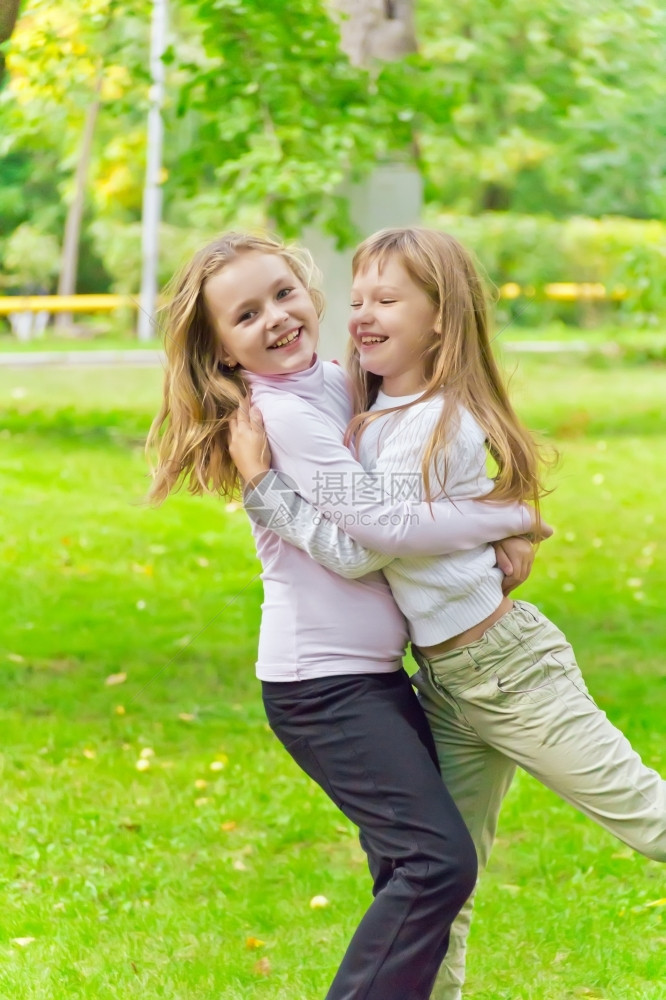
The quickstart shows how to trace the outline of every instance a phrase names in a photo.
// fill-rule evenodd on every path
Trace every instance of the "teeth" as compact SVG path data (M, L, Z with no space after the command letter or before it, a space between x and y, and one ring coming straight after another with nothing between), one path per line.
M273 347L278 348L284 346L289 343L296 339L300 331L296 330L286 336L274 344Z
M370 336L366 336L361 338L362 344L367 344L380 343L384 342L387 338L383 337Z

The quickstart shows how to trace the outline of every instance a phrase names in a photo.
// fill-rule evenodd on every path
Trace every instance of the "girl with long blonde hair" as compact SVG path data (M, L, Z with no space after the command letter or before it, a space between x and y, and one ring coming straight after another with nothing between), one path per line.
M480 870L486 865L495 834L501 804L518 765L634 849L653 859L666 862L666 782L643 762L590 696L567 639L532 603L511 600L489 545L465 551L385 560L383 571L408 622L414 655L420 669L413 678L434 736L443 778L461 812L477 848ZM513 410L491 350L483 285L470 255L452 236L431 230L412 228L381 231L359 245L353 260L349 363L358 409L347 434L369 476L381 476L385 485L399 474L419 482L434 511L448 500L482 496L489 505L513 499L538 503L543 491L538 447ZM340 575L352 575L368 554L345 535L361 540L355 522L337 516L352 503L341 488L333 503L325 496L314 513L302 497L288 496L290 520L274 530ZM244 502L257 509L264 495L268 460L260 426L241 410L235 459L242 474L254 477ZM453 925L450 948L432 997L438 1000L460 1000L464 976L465 950L472 905L470 899Z
M353 937L327 995L327 1000L427 1000L448 944L450 925L475 884L476 860L471 838L440 777L435 747L427 722L401 663L406 637L405 623L378 568L387 558L369 553L355 579L341 579L269 529L288 517L276 486L277 512L264 527L257 512L252 527L263 572L264 599L256 669L270 725L295 761L359 827L374 881L374 898ZM251 397L263 416L276 469L312 498L325 479L325 488L365 474L342 442L352 411L348 382L342 369L315 357L322 297L313 284L311 263L304 252L267 237L230 232L202 249L174 282L166 330L167 367L162 405L147 442L157 456L150 498L157 504L184 483L193 494L235 495L239 484L232 439L240 420L238 407ZM530 528L531 518L521 504L436 504L398 500L386 504L383 492L366 483L361 509L367 539L386 538L393 552L414 555L468 548ZM389 514L395 526L377 525L380 517Z

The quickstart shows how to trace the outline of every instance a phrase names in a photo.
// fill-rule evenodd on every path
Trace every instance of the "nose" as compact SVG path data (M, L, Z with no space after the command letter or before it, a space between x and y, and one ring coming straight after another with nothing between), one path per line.
M266 324L269 329L272 329L279 326L288 318L288 314L286 310L278 300L267 305L265 314L266 316Z
M370 322L370 311L366 303L360 303L353 308L350 314L348 325L349 330L352 334Z

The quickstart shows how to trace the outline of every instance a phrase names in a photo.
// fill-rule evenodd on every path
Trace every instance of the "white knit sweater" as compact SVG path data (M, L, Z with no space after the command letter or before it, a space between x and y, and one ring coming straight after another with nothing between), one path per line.
M333 517L313 517L313 507L301 495L279 488L279 503L290 515L272 520L269 526L285 540L309 553L321 565L351 579L382 567L396 601L408 621L412 641L419 646L435 645L474 626L490 615L502 600L502 573L495 565L495 554L491 542L507 535L502 508L493 504L478 504L487 516L487 543L444 555L391 558L363 547L343 532ZM364 470L381 477L383 489L392 497L418 499L414 492L418 487L425 448L442 409L441 396L422 403L416 402L402 413L389 414L372 421L361 438L359 458ZM493 488L487 475L484 433L469 412L461 410L457 427L452 428L447 449L446 496L451 500L482 497ZM246 506L269 510L275 493L266 479L246 495ZM381 410L418 400L419 396L389 397L380 392L372 410ZM431 471L431 484L437 484L435 467Z
M411 640L418 645L435 645L474 626L490 615L502 601L502 573L496 566L496 556L490 543L444 556L408 557L393 560L383 570L398 605L409 622ZM442 411L442 397L435 397L424 403L412 402L419 397L389 397L380 392L372 410L381 410L410 402L414 403L403 413L389 414L370 423L361 439L359 459L366 470L374 470L381 455L381 466L390 483L401 484L392 474L409 472L419 481L424 451ZM446 494L450 499L481 497L489 493L493 485L486 472L485 435L469 412L462 409L458 416L458 428L453 428L447 445ZM443 461L431 464L431 487L436 491L438 467L441 474Z

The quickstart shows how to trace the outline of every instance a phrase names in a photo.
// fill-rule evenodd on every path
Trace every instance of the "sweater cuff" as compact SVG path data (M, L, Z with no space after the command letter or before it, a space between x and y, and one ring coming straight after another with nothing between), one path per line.
M258 525L268 528L279 527L290 523L296 515L299 505L299 498L296 484L283 474L279 474L276 470L271 469L263 477L256 486L245 486L243 497L243 504L251 520Z

